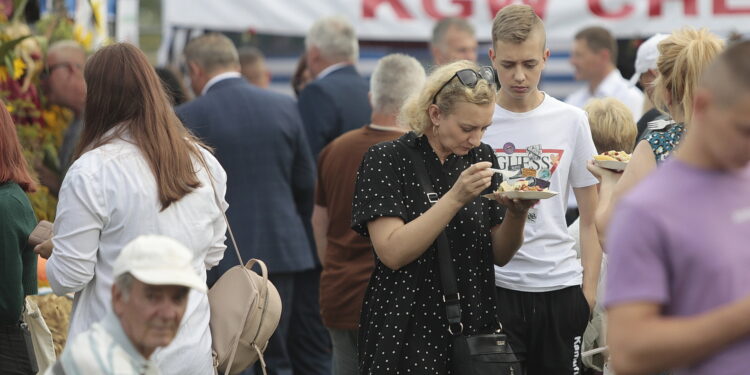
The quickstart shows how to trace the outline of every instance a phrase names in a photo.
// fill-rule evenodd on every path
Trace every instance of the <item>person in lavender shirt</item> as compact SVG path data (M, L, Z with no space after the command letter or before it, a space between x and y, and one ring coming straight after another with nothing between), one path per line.
M609 264L605 301L608 310L611 363L617 375L650 374L667 370L676 375L746 375L750 366L750 221L750 40L733 45L721 54L704 73L694 97L691 127L675 155L635 188L617 207L608 238Z

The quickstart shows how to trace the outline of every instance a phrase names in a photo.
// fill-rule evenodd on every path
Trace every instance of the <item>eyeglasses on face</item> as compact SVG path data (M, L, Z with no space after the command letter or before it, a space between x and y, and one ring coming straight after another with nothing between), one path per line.
M50 65L46 65L40 75L40 79L42 80L46 80L53 73L55 69L62 67L70 68L73 67L79 67L80 69L80 65L69 62L62 62L64 63L59 63Z
M436 100L439 93L457 76L462 85L473 89L476 86L480 79L482 79L488 82L488 84L492 85L497 89L497 80L494 68L487 66L483 66L477 71L470 69L463 69L458 71L439 88L434 95L432 100L432 104L436 104Z

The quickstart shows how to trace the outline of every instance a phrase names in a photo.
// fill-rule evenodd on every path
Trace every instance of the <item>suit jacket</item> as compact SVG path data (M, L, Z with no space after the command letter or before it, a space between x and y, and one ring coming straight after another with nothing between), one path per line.
M314 164L295 102L292 98L253 86L241 78L227 78L210 87L206 94L177 108L177 114L191 131L208 145L214 148L216 157L228 174L226 199L229 204L227 214L245 263L251 258L259 258L266 263L270 272L295 272L313 268L314 263L311 245L314 241L309 234L314 188ZM208 273L210 286L225 271L238 263L232 244L228 244L223 260Z
M312 153L316 159L321 150L334 139L345 132L362 127L370 122L371 108L368 98L369 84L357 71L353 65L347 65L334 71L322 78L314 80L305 87L300 94L298 103Z

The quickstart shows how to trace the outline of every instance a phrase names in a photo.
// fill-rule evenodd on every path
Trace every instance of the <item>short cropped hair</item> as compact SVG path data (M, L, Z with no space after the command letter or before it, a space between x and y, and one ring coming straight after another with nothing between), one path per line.
M637 127L630 109L623 103L617 99L609 97L610 98L595 98L590 100L583 108L587 112L593 140L598 153L614 150L615 151L624 151L631 154L634 148L637 134Z
M466 19L458 17L448 17L442 19L436 23L433 29L432 38L430 42L431 47L441 48L445 35L450 28L455 28L475 36L475 28Z
M460 70L467 69L479 70L479 65L467 60L461 60L437 67L428 77L422 90L411 96L404 105L399 115L399 122L402 127L409 128L419 135L423 134L432 124L428 111L435 95L439 89L436 99L436 103L442 114L449 115L453 113L457 104L463 102L480 105L491 104L495 102L495 88L484 80L480 80L473 88L465 86L457 80L454 74ZM439 90L447 81L449 83Z
M425 71L423 67L415 58L402 54L391 54L379 60L370 80L370 90L372 98L373 112L387 114L398 114L407 98L422 89L425 81Z
M187 45L184 51L186 61L196 63L210 73L225 68L239 66L239 58L237 50L233 42L225 35L218 33L209 33L197 37L191 40Z
M597 26L591 26L593 27L588 27L581 30L575 35L575 40L583 40L587 43L588 48L595 52L598 52L604 49L609 50L612 63L616 65L617 57L617 53L618 53L616 40L606 28Z
M729 75L733 78L734 82L746 89L750 88L750 41L747 40L735 42L720 55L718 59L721 64L726 64Z
M699 84L704 87L710 87L717 93L718 101L725 106L735 105L737 99L743 96L743 94L750 92L750 41L741 41L732 43L724 52L719 55L702 76Z
M519 44L526 41L533 30L540 29L544 34L544 25L542 21L531 6L514 4L505 7L497 13L493 21L492 28L492 38L493 46L499 41L510 42L515 44ZM546 44L546 34L545 36L545 46Z
M242 66L249 65L253 65L265 59L265 56L259 48L252 46L243 46L238 51L239 61Z
M117 277L114 282L118 289L121 293L124 301L128 301L132 288L133 282L135 278L131 273L125 272Z
M323 18L315 22L307 34L305 41L307 51L313 46L319 49L322 56L326 59L335 62L356 62L359 54L359 46L357 37L354 28L348 20L341 16L334 16Z

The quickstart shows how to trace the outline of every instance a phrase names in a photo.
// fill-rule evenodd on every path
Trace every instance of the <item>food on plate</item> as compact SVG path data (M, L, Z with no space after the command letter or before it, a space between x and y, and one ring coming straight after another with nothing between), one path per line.
M505 181L502 182L496 191L491 194L481 195L488 199L495 200L499 197L506 197L511 199L534 200L551 198L557 195L558 193L549 190L549 182L537 178L529 177L529 178L516 181L512 184Z
M523 168L521 172L523 177L536 177L537 175L537 170L528 168Z
M505 181L503 181L497 191L499 192L522 191L533 191L537 192L542 191L549 191L549 189L534 185L535 186L530 186L528 181L524 180L519 180L512 185Z
M598 155L594 156L594 160L601 161L617 161L626 163L630 161L631 155L623 151L608 151Z

